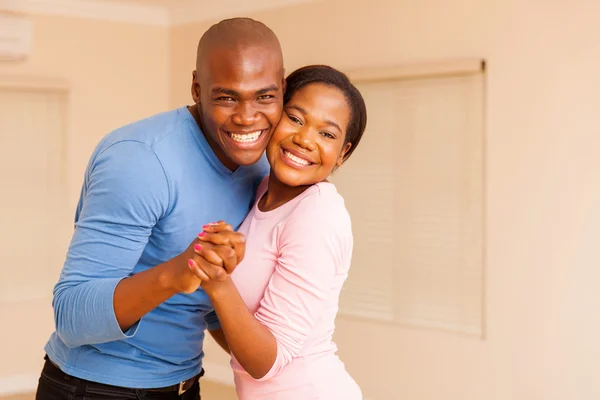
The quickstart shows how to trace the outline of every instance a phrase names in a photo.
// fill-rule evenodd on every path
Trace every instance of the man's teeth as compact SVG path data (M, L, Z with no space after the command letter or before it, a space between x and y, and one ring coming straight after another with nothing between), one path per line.
M253 142L257 140L260 136L262 132L262 130L257 130L259 131L252 132L245 134L241 134L231 133L229 134L232 139L237 142L246 143Z
M291 153L287 151L284 151L285 156L287 157L296 163L301 165L305 165L305 166L310 164L310 162L306 160L296 156Z

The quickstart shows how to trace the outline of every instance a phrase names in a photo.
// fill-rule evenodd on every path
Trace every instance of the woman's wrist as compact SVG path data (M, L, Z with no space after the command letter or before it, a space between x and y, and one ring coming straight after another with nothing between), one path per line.
M222 281L214 281L212 280L203 282L202 285L203 288L207 294L211 299L217 299L221 297L226 296L230 293L230 291L233 287L233 283L229 275Z

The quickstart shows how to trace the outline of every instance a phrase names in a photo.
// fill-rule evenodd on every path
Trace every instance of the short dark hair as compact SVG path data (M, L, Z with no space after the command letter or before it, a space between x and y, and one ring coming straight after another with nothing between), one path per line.
M286 90L284 96L284 104L287 104L295 93L302 88L310 84L318 83L337 88L343 92L351 111L350 120L346 134L345 143L352 143L351 147L344 157L345 162L357 147L362 137L365 130L367 119L366 105L362 96L358 89L353 85L345 74L329 66L323 65L310 65L298 69L291 73L286 79Z

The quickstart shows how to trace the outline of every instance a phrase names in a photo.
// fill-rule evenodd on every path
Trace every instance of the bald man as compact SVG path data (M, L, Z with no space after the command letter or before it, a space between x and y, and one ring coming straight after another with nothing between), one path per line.
M89 161L75 218L75 228L64 266L54 292L53 302L56 328L45 348L47 356L38 387L36 399L76 399L91 398L114 399L199 399L199 378L202 374L204 330L219 332L212 306L199 281L188 267L188 259L198 257L194 251L195 240L203 225L218 220L240 224L252 205L256 187L269 170L263 154L270 137L281 116L284 85L284 69L280 44L274 33L262 23L246 18L224 20L211 27L199 41L196 67L192 75L191 93L195 104L156 115L115 130L100 142ZM237 263L224 266L230 273Z

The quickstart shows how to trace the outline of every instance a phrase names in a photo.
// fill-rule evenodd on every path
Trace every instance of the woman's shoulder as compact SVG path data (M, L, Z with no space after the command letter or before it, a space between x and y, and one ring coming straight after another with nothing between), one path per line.
M351 228L351 223L350 216L347 210L344 199L335 186L335 185L329 182L320 182L307 189L300 197L297 204L289 218L293 220L302 220L306 223L310 223L314 224L315 228L329 230L346 230Z

